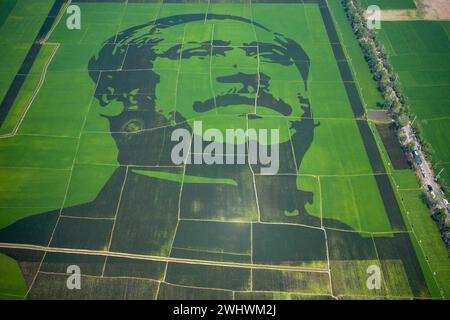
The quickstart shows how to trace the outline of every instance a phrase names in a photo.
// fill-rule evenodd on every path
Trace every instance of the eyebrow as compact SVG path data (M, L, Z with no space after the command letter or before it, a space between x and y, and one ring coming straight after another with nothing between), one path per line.
M254 56L258 54L266 61L272 62L274 63L281 62L288 63L286 62L294 63L291 55L287 54L286 48L275 43L259 42L244 43L244 46L230 46L230 41L216 40L212 40L213 51L213 55L217 55L219 54L225 56L227 51L238 49L244 50L248 56ZM194 56L207 56L211 54L211 41L206 41L202 42L189 42L185 44L198 45L188 49L183 48L183 44L177 44L171 47L158 56L175 60L180 58L179 50L183 50L181 55L181 59L188 59ZM272 53L275 55L281 56L281 59L272 59L263 55L265 53Z
M246 51L247 55L253 56L259 53L261 56L261 53L273 53L281 56L286 58L286 59L282 61L291 61L291 56L287 54L286 53L286 48L283 47L277 44L264 42L256 42L256 44L257 45L253 45L255 42L253 42L246 46L241 48ZM275 62L277 61L273 60L271 61Z
M194 45L190 48L184 48L182 44L177 44L171 47L162 53L157 56L163 57L175 60L180 58L183 59L187 59L194 56L206 56L211 54L211 41L205 41L203 42L189 42L185 44L190 45ZM234 47L231 47L229 41L217 40L212 41L213 52L213 56L218 54L225 55L225 51L230 51L234 49ZM181 54L180 56L180 50L183 50Z

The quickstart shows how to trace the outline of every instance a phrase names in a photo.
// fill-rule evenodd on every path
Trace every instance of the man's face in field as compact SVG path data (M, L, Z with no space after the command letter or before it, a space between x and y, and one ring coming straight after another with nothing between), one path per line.
M298 120L304 112L302 105L307 106L305 83L296 65L289 54L288 42L284 37L275 35L271 32L262 30L264 40L257 42L253 26L244 22L208 20L206 25L202 22L194 22L198 26L202 26L207 34L204 38L190 34L190 29L198 30L191 24L184 24L161 30L155 36L162 40L155 46L158 56L154 62L154 69L160 76L161 80L156 89L156 110L170 119L176 111L186 120L202 120L204 130L215 127L225 133L225 128L247 128L247 120L249 128L262 129L280 129L280 143L287 141L292 133L287 130L286 118L291 121ZM173 59L180 59L177 72L164 72L165 67L173 65ZM175 106L162 97L172 92L176 93ZM174 34L183 35L182 43L172 44ZM296 62L306 67L307 60ZM288 81L284 79L297 79L297 81Z
M204 16L200 19L195 14L164 18L163 23L142 25L122 31L119 35L108 40L97 56L91 59L89 67L92 77L101 70L96 96L102 106L115 112L105 112L119 150L119 161L123 162L120 156L133 150L136 159L128 159L133 163L152 163L150 147L143 149L144 144L158 144L161 139L153 129L181 124L191 127L193 121L202 121L203 132L210 128L219 129L225 138L225 129L279 129L279 143L288 142L293 134L297 134L302 115L311 118L311 112L307 95L307 82L309 67L309 58L298 43L280 34L275 33L256 23L237 17L211 15L205 24ZM313 127L308 125L306 131L302 135L312 136Z

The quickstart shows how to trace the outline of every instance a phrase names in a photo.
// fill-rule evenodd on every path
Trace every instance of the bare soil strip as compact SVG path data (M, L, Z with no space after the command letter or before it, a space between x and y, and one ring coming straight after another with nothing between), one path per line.
M381 21L391 21L414 20L450 20L450 4L449 0L416 0L417 10L381 10Z

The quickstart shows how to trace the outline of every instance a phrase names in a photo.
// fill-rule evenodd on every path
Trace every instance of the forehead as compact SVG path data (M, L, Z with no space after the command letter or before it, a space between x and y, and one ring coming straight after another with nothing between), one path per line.
M241 46L252 43L257 41L259 34L264 35L264 39L273 41L273 33L247 22L230 19L219 20L215 19L209 19L205 21L196 21L173 25L156 25L152 31L152 36L159 39L166 44L171 43L207 42L214 40L221 40L227 42L229 46Z

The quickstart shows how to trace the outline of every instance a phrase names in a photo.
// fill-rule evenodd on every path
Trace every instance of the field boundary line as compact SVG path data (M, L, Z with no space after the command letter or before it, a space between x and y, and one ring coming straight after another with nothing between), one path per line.
M51 171L49 170L58 171L70 171L70 168L59 168L43 167L39 167L21 166L0 166L0 169L15 169L32 170L36 170Z
M201 252L217 254L235 255L242 256L250 256L249 254L241 253L236 253L225 251L216 251L199 249L189 248L185 248L176 246L172 246L172 248L177 249L196 252Z
M377 295L369 296L371 295L351 294L340 294L336 297L343 297L341 298L350 297L354 297L367 299L372 300L376 298L388 298L396 300L411 300L415 299L426 300L430 300L427 298L422 297L406 296L401 296L381 295Z
M116 30L116 32L114 38L114 44L117 44L117 38L122 26L123 21L127 8L128 4L128 0L125 0L124 5L124 7L122 11L120 22L118 22L118 26ZM125 54L123 62L125 61L126 54ZM127 44L127 48L128 50L128 46ZM86 32L85 36L87 34Z
M164 4L164 0L162 0L160 3L158 10L156 13L156 15L154 19L155 21L159 19L160 17L161 12L163 9L165 2Z
M161 283L164 283L169 285L181 287L186 288L200 289L213 290L220 291L231 292L234 290L230 289L226 289L214 287L202 287L190 285L177 284L170 282L165 281L161 281Z
M131 279L149 281L155 282L159 282L161 281L149 278L138 277L132 276L101 276L89 274L81 274L82 277L96 278L101 279L101 278L108 279ZM59 275L67 277L67 273L54 272L46 271L39 271L39 273L44 274L55 275Z
M168 256L170 257L172 250L174 242L176 238L177 233L180 221L181 207L181 200L184 183L185 176L187 164L187 159L189 159L191 155L191 148L193 143L190 143L186 158L183 165L183 171L180 185L180 189L178 199L177 221L173 235L170 245ZM176 121L175 117L177 101L178 89L179 78L181 73L182 63L182 58L185 39L186 31L186 24L183 28L183 35L181 47L180 58L177 74L176 88L175 103L175 110L173 114L173 120ZM168 262L166 265L163 276L162 281L165 281L167 273L168 267ZM193 141L194 130L192 130L191 138L191 142ZM159 295L159 286L157 294Z
M74 136L60 135L43 134L33 133L17 133L16 136L35 137L47 138L62 139L70 139L75 140L78 138Z
M319 195L320 199L319 200L320 218L321 222L321 228L324 229L323 220L323 204L322 193L322 189L320 180L320 176L317 177L317 178L319 190Z
M286 294L302 296L327 296L332 298L332 296L328 293L329 294L325 293L321 294L322 293L311 293L290 291L286 291L272 290L274 291L266 290L252 290L251 292L249 291L236 290L233 292L238 293L267 293L271 294L275 293Z
M377 247L373 236L371 236L372 241L375 251L376 255L379 265L379 266L382 270L382 261L379 256ZM385 277L382 274L382 279L385 287L386 295L387 296L389 291L388 288Z
M252 222L250 221L241 221L235 220L227 221L216 219L209 219L191 218L182 218L179 220L192 221L209 222L217 222L228 223L245 224L249 224Z
M92 217L74 216L61 214L61 217L71 219L95 220L114 220L114 218L102 217Z

